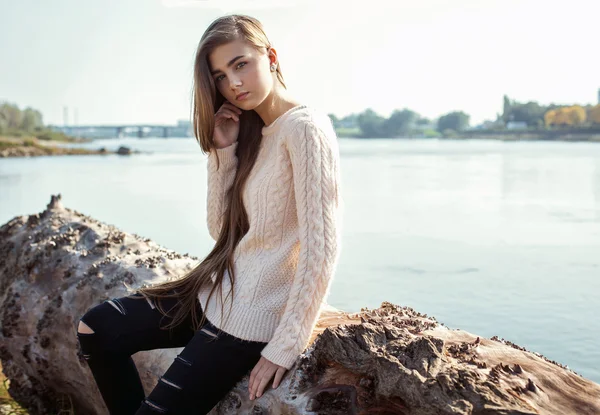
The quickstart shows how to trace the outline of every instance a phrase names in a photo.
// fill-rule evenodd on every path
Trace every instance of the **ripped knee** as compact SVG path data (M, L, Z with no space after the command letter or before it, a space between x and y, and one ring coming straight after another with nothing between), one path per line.
M87 334L91 334L95 333L87 324L82 321L79 321L78 330L77 328L78 333Z
M81 320L79 320L79 324L77 330L77 336L79 347L78 349L81 353L82 357L86 360L90 360L92 356L92 350L96 349L96 343L98 339L93 335L96 332L92 329L85 323Z

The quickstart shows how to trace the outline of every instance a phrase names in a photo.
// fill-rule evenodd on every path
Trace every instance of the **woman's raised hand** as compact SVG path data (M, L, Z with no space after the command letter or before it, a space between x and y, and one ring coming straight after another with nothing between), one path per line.
M243 111L228 101L225 101L215 114L215 125L213 137L213 142L217 148L222 148L227 147L237 141L240 129L240 123L239 116Z

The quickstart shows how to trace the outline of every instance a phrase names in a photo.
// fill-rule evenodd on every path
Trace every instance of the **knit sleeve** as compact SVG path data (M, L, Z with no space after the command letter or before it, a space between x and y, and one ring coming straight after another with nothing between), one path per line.
M238 160L235 153L238 143L237 141L227 147L219 149L214 149L209 153L207 165L207 224L210 236L216 241L218 238L221 230L223 216L228 206L227 194L233 183L237 168ZM217 168L217 155L219 159L219 165Z
M340 201L339 152L336 134L331 126L320 127L311 121L305 121L285 138L293 170L294 192L297 210L300 248L297 269L295 273L284 312L272 338L261 352L262 356L274 363L290 369L298 357L305 349L319 317L321 305L327 297L333 278L340 250Z

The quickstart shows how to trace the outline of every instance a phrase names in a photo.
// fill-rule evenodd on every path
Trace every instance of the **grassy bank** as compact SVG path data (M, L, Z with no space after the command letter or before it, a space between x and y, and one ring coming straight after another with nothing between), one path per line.
M84 139L72 137L60 132L49 129L45 127L38 127L28 130L13 128L4 129L3 133L0 136L0 158L7 157L28 157L37 156L62 155L102 154L107 152L98 150L67 148L55 145L59 143L78 143L92 141L89 139Z
M106 154L110 154L104 149L95 150L79 148L67 148L53 145L52 143L62 140L43 140L36 137L28 136L23 137L7 136L0 136L0 158L7 157L30 157L39 156L62 155ZM61 142L74 142L67 139Z
M4 375L2 371L2 366L0 362L0 415L26 415L29 413L24 409L16 402L11 398L8 392L9 381Z
M26 130L12 128L1 132L0 137L8 137L24 139L37 139L44 142L56 142L71 143L88 142L93 141L90 139L73 137L67 135L62 132L56 131L43 127L37 128L31 131L24 131Z
M10 381L7 379L2 370L2 365L0 361L0 415L29 415L29 412L15 401L12 398L8 392ZM72 404L67 396L63 399L59 400L56 405L57 409L56 415L75 415L75 413Z

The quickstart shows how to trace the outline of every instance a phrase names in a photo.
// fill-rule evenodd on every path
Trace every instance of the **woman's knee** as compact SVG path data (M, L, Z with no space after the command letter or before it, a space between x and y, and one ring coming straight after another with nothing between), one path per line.
M117 327L124 316L127 316L128 311L122 298L112 298L104 301L87 310L85 314L80 318L77 330L78 334L92 334L103 333L106 331L112 331Z
M85 358L88 359L93 352L98 350L98 346L101 335L101 333L96 333L96 329L91 327L95 327L94 321L98 313L97 306L88 310L79 320L76 334L80 348Z
M91 359L92 354L97 353L98 349L98 340L95 332L88 324L83 321L86 317L85 314L79 321L77 329L77 338L80 350L84 358L87 360Z
M83 353L88 355L94 353L101 352L111 344L109 340L115 334L115 330L118 330L119 320L124 314L123 308L118 299L107 300L87 310L86 312L79 320L76 334Z
M79 321L78 330L77 328L78 333L83 334L93 334L94 332L89 326L80 319Z

